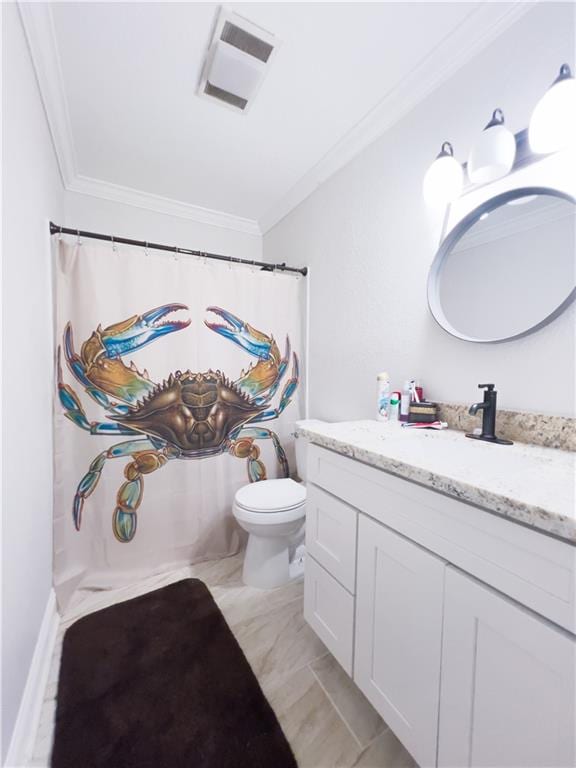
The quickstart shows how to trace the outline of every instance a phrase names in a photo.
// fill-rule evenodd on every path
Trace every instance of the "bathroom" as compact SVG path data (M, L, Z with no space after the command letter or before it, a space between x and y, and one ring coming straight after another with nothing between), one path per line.
M516 2L235 3L5 2L2 6L2 414L2 766L110 768L432 768L573 768L576 764L576 323L576 143L576 3Z

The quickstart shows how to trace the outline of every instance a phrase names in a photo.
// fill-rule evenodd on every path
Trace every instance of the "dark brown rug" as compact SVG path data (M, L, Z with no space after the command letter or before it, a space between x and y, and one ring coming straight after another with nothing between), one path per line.
M297 768L295 760L279 724L237 642L206 586L196 579L187 579L80 619L64 635L51 768Z

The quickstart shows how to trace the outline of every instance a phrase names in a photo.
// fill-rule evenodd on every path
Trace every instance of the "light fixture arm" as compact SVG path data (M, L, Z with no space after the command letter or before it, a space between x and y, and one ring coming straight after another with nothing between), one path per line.
M454 156L454 152L452 144L448 141L446 141L442 144L440 153L437 156L437 158L448 156L452 157Z
M500 125L504 125L505 121L504 115L503 111L499 108L494 110L491 118L487 125L486 125L484 131L492 127Z
M554 81L553 85L564 80L572 78L572 74L570 66L566 63L563 63L560 68L559 74Z

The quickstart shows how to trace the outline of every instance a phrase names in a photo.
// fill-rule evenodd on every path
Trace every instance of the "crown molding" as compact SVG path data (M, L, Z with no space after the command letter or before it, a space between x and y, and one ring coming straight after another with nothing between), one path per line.
M63 81L61 66L50 3L19 2L18 6L37 79L64 187L68 191L87 195L168 215L189 219L205 225L232 230L260 237L261 232L257 221L153 194L78 174L69 112Z
M513 5L496 3L483 3L477 7L406 75L397 85L340 140L323 157L320 161L297 182L283 198L270 207L258 221L263 234L270 230L328 179L384 134L390 128L492 42L537 3L513 0ZM477 29L484 30L479 35Z
M68 191L145 209L159 213L193 220L199 223L211 226L228 229L256 236L261 236L261 231L257 221L187 203L96 179L80 175L76 175L66 187Z
M50 3L18 2L19 9L37 78L65 190L196 221L200 223L260 236L274 226L327 180L379 137L537 3L513 0L513 4L481 3L428 54L303 177L257 221L122 186L101 180L83 176L78 173L68 106L64 90L62 73Z
M19 11L35 72L63 183L66 189L76 174L76 160L68 107L63 86L62 70L57 45L51 8L49 3L40 3L18 2Z

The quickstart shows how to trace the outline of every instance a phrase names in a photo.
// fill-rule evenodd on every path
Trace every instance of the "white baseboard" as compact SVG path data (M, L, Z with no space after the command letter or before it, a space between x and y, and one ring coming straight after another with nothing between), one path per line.
M53 588L49 595L29 670L5 763L3 768L18 768L25 765L31 756L38 727L44 695L46 687L60 619L57 609L55 594Z

